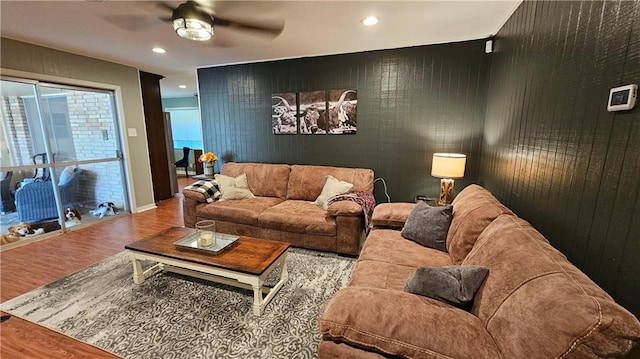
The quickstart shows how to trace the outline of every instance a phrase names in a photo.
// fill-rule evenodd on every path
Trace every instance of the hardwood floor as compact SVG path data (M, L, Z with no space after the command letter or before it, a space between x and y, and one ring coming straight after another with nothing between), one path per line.
M71 231L67 233L15 248L0 253L0 300L3 302L75 272L124 250L125 245L164 230L172 226L183 226L181 189L193 181L189 178L179 177L178 182L180 190L176 197L157 203L157 208L141 213L123 215L106 220L92 226ZM0 359L24 358L119 358L104 351L16 317L11 317L0 324Z

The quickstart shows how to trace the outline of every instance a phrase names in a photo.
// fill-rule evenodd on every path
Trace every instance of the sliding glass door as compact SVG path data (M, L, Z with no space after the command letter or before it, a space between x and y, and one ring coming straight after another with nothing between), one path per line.
M1 149L2 172L7 183L7 190L2 192L2 233L6 233L11 225L23 222L29 223L34 229L43 228L35 233L63 230L96 221L115 214L129 212L126 190L120 137L114 95L111 91L66 86L30 81L3 78L0 89L2 102ZM77 218L69 218L64 212L73 212Z

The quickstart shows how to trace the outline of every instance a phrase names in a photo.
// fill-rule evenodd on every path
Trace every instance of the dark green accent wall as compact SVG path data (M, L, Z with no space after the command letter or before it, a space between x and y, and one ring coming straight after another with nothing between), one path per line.
M640 315L640 159L640 107L626 112L610 113L605 109L610 88L633 83L640 84L640 1L615 1L599 2L583 1L551 2L524 2L496 35L489 85L480 177L483 184L503 202L520 216L531 222L557 248L620 303L636 315Z
M439 189L439 180L430 176L432 152L460 152L468 155L466 177L456 181L457 190L478 179L488 67L491 57L484 53L485 40L466 42L378 51L198 69L198 75L205 150L214 150L225 161L328 165L371 168L377 177L385 178L392 201L412 201L417 193L437 197ZM271 130L271 93L300 91L354 88L358 91L357 135L272 135ZM375 192L378 202L386 201L381 183L377 183Z

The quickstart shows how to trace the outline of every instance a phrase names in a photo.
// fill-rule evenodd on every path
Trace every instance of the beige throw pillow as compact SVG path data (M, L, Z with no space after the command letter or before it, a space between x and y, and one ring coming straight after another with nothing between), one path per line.
M236 177L232 177L224 175L219 174L215 174L214 178L218 183L221 194L222 194L219 200L220 201L249 198L253 198L255 197L249 189L246 175L247 174L243 173Z
M316 205L327 211L328 205L328 201L331 197L342 194L350 192L353 187L353 184L343 181L337 179L330 175L325 176L325 183L320 195L317 198L314 203Z

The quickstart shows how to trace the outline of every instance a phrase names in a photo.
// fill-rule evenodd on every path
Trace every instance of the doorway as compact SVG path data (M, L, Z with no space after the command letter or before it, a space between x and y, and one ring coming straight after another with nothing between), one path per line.
M33 236L56 231L65 231L74 226L84 225L101 220L111 215L130 212L124 174L124 165L114 91L86 88L3 77L0 86L1 128L0 147L3 178L9 177L7 189L2 191L2 203L9 205L1 210L2 233L7 233L8 227L14 224L24 222L30 225L34 231ZM78 212L80 219L73 220L64 215L68 208ZM100 204L107 204L110 209L104 210Z
M187 177L203 172L197 161L199 155L202 154L203 145L200 114L198 107L166 107L165 110L170 116L172 143L175 158L180 159L184 157L183 148L189 148L190 153L188 166L184 167L176 167L176 175L179 176L183 174Z

